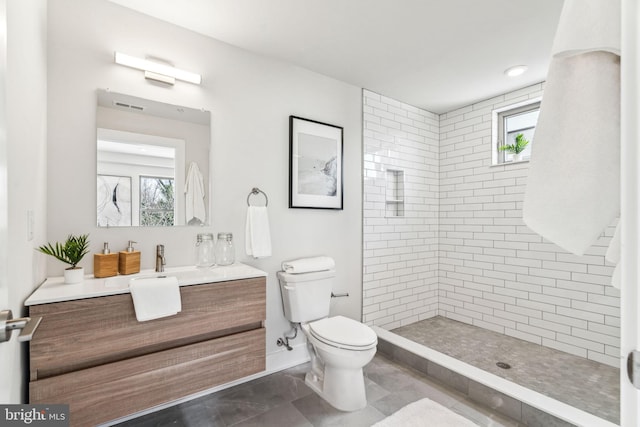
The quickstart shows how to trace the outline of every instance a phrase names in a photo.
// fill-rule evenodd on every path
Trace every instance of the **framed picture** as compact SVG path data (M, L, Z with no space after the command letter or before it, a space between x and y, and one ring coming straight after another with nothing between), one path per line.
M289 192L289 208L343 209L343 127L332 125L298 117L289 116L290 134Z
M97 224L99 227L132 226L132 205L131 182L131 177L125 176L101 175L97 175Z

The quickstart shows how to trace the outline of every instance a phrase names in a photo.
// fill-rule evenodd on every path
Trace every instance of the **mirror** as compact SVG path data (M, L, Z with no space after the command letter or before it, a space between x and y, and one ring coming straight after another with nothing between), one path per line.
M97 163L96 220L99 227L205 225L208 221L210 161L210 113L206 111L158 102L104 90L98 90L96 122L97 126Z

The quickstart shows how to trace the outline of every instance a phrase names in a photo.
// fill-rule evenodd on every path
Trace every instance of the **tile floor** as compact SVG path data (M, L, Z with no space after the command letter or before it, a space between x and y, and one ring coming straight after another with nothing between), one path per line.
M392 332L491 373L499 376L615 423L619 425L620 411L619 369L593 361L453 320L439 316L395 329ZM495 365L498 361L510 364L511 369L502 369Z
M329 405L304 384L304 376L309 364L301 365L150 414L118 424L119 427L162 427L166 426L215 427L221 426L302 427L321 426L368 427L410 403L426 396L482 426L502 427L522 427L522 425L502 415L493 412L467 399L463 395L432 380L420 373L393 362L381 355L376 355L372 362L364 368L368 405L362 410L349 413L338 411Z

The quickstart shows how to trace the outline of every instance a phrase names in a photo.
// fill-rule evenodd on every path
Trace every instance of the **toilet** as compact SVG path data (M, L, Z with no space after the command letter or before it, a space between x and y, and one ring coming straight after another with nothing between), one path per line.
M307 338L307 345L311 358L311 368L305 377L305 383L332 406L343 411L355 411L363 408L367 405L362 368L371 361L376 352L377 340L376 333L366 325L346 317L340 316L329 317L330 304L335 276L335 269L294 274L281 271L277 273L281 289L285 317L291 322L301 324L301 328Z

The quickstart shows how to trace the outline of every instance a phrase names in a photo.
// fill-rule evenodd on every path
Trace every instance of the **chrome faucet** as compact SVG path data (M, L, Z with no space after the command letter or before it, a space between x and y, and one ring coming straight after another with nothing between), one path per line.
M165 259L164 250L164 245L157 245L156 260L156 266L155 271L158 272L164 272L164 267L166 263Z

